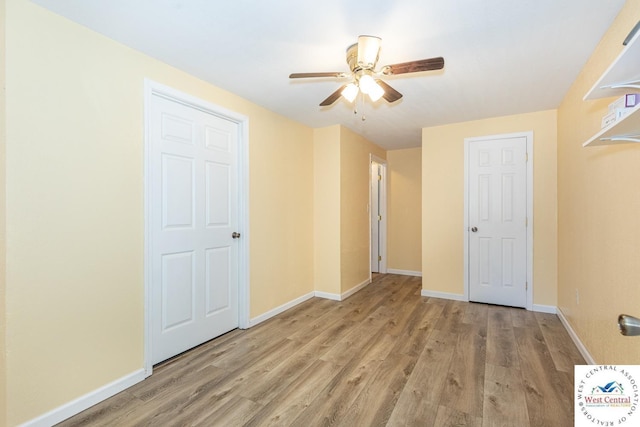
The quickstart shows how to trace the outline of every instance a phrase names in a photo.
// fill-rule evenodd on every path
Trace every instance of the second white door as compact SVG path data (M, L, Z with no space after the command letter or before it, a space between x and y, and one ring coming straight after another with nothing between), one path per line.
M472 301L520 307L525 307L527 300L527 175L526 167L527 157L527 141L525 136L470 141L469 145L468 196L468 214L469 224L468 237L469 257L468 261L469 281L469 296Z
M237 157L239 124L206 112L154 94L151 99L149 134L149 206L152 331L151 340L152 363L157 363L238 327L238 245L232 234L237 231Z

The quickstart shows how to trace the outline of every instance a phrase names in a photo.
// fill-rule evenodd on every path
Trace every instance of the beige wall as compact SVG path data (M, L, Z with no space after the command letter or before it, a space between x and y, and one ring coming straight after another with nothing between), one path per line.
M5 0L0 0L0 426L5 425L7 412L6 399L6 311L5 297L6 295L6 266L5 262L6 252L6 194L5 190L6 186L5 173L6 167L5 160L6 138L5 107L6 103L5 88Z
M143 82L146 77L250 117L250 240L251 317L255 316L313 290L313 131L63 19L25 0L6 0L6 67L7 245L6 301L7 325L7 424L20 424L133 372L143 367Z
M314 229L315 243L315 290L339 296L370 279L370 230L369 214L370 154L386 159L386 152L363 137L342 126L337 125L314 130L314 143L315 193L314 206L315 218Z
M534 292L533 304L555 306L557 301L557 178L556 151L557 143L556 110L501 117L422 129L422 253L423 289L427 290L460 295L464 294L464 199L464 138L528 131L533 131L534 185L534 263L533 270Z
M336 295L341 295L340 230L340 128L339 125L314 130L314 170L315 174L314 197L314 236L315 258L314 270L315 278L315 290Z
M340 192L341 276L341 294L369 280L370 276L370 219L368 207L369 203L370 173L370 154L386 160L386 152L363 137L341 126L340 165Z
M258 107L252 106L250 111L245 108L250 121L250 224L251 229L250 244L251 316L255 317L314 290L313 205L314 187L313 130Z
M399 150L392 150L387 152L388 198L387 202L388 212L387 233L388 269L392 269L413 272L422 272L422 208L421 204L422 196L422 147Z
M598 364L640 364L640 347L638 339L622 337L617 331L616 322L618 314L623 313L640 316L640 220L640 147L636 144L583 148L581 144L600 130L600 121L612 99L582 101L583 97L622 49L622 41L640 18L640 0L629 0L601 42L565 97L558 111L559 281L558 306ZM575 294L579 292L579 305Z

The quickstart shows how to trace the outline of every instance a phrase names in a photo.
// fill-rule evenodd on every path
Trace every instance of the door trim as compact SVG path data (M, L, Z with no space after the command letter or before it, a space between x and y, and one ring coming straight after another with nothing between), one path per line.
M250 311L249 286L249 230L249 158L248 117L145 78L144 85L144 238L144 369L146 378L152 374L152 368L151 338L152 334L151 273L151 236L149 225L150 205L149 207L150 193L149 179L150 173L150 129L151 123L150 108L153 95L159 96L192 108L220 117L238 124L239 129L238 142L237 175L238 189L238 230L242 236L238 241L238 312L239 328L244 329L250 327L249 316Z
M533 234L534 223L533 196L534 192L533 181L533 131L493 135L477 137L464 138L464 222L463 226L464 244L464 300L469 301L470 290L469 269L469 214L468 210L469 200L469 149L471 143L481 141L522 137L526 138L526 150L528 157L526 164L526 204L527 202L526 212L528 223L526 234L526 278L528 285L526 292L526 310L532 310L533 308Z
M380 212L382 219L380 222L379 237L379 254L382 258L379 267L379 274L387 274L387 161L370 153L370 159L368 171L369 179L369 250L369 281L373 280L371 272L372 268L371 258L372 244L372 196L371 192L372 184L371 163L375 162L382 166L381 181L382 184L379 196L379 203L381 207Z

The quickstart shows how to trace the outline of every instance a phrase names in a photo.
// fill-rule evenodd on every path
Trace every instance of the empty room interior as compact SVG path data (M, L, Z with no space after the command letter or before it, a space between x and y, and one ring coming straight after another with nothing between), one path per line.
M273 2L0 0L0 317L0 426L101 425L278 425L573 426L574 365L640 365L640 337L622 335L618 315L640 316L640 21L640 0L429 2ZM625 334L640 334L631 324Z

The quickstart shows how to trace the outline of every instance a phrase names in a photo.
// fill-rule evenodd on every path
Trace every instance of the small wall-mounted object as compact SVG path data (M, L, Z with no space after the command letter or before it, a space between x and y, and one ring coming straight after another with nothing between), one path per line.
M625 46L633 39L636 34L640 29L640 22L639 20L627 36L623 42L624 47Z
M583 144L584 147L589 146L608 145L617 143L640 142L640 105L629 110L623 117L607 125L599 132Z
M618 323L621 334L627 336L636 336L640 335L640 319L626 314L621 314L618 318Z

